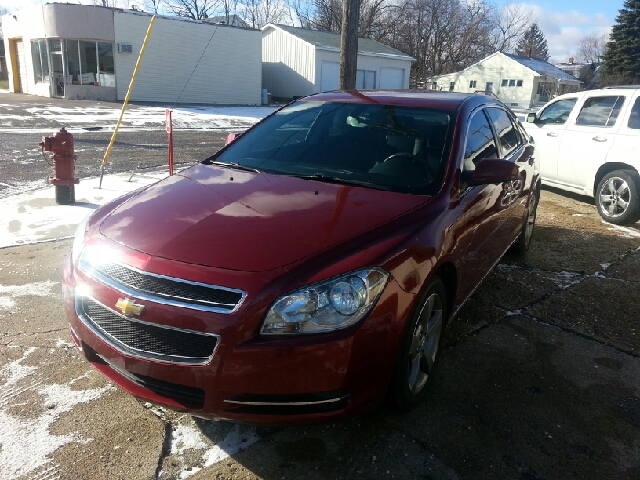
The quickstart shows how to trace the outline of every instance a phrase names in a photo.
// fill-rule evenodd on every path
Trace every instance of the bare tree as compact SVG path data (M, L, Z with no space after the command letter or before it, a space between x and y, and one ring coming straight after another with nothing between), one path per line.
M606 44L609 39L609 35L605 34L601 35L595 33L591 33L581 39L577 52L577 59L579 62L600 64L605 51Z
M166 4L169 10L177 16L197 20L205 19L213 15L219 4L218 0L166 0Z
M289 6L279 0L240 0L240 9L246 21L251 28L260 28L269 23L279 23L289 16Z
M152 13L157 14L158 12L162 7L165 2L165 0L145 0L144 2L144 6L148 11Z
M517 41L530 27L532 23L532 16L530 11L526 10L523 4L509 4L496 13L494 29L492 36L492 43L497 51L506 52L510 52L514 51Z

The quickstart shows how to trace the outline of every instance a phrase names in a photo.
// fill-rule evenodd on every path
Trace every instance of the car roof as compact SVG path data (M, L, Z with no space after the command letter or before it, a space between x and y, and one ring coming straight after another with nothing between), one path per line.
M449 92L404 90L400 91L388 90L367 90L357 91L335 91L316 94L301 98L304 101L319 101L353 103L375 103L404 106L427 107L448 110L459 110L463 105L470 104L476 105L487 104L503 105L500 101L490 96L479 94L469 94Z

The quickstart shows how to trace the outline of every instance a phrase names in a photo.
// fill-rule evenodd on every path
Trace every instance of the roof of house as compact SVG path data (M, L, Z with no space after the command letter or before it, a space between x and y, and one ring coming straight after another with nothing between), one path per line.
M335 50L340 50L341 44L341 35L333 33L313 30L277 24L278 25L268 25L263 28L272 27L276 27L299 38L304 41L317 47ZM393 48L369 38L358 38L358 53L367 53L387 55L402 57L413 60L413 58Z
M209 17L202 20L204 23L219 24L227 24L231 26L248 27L247 22L237 15L233 14L228 16L224 16L226 15Z
M521 56L505 53L503 52L504 55L510 58L541 75L553 77L562 80L570 81L574 82L578 80L573 76L549 63L544 60L525 56Z

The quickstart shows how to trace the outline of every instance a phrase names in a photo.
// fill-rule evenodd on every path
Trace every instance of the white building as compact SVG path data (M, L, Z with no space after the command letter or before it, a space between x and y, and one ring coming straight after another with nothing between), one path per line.
M555 96L560 94L578 90L581 83L578 79L543 60L539 59L496 52L491 55L459 72L433 77L428 80L428 89L462 92L475 92L484 91L494 95L507 105L515 107L531 107L540 103L544 103Z
M50 97L115 101L125 98L145 35L152 17L148 14L129 10L83 5L53 3L33 7L2 17L10 91ZM131 95L133 101L177 102L182 103L261 104L261 32L171 17L157 17Z
M262 28L262 85L275 97L289 99L320 92L339 89L340 35L287 26L269 24ZM379 42L366 38L359 38L358 43L357 68L357 89L407 89L409 85L410 67L415 59Z

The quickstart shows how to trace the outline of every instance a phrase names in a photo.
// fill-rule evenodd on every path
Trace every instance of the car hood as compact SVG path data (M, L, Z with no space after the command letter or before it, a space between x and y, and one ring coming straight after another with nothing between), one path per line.
M166 179L134 196L113 210L100 224L100 233L114 241L147 254L184 262L240 271L265 271L285 266L358 236L426 202L430 198L356 187L323 183L290 177L239 171L206 165L198 165Z

